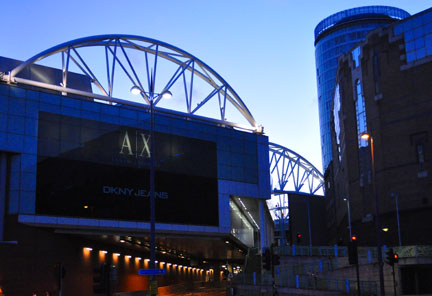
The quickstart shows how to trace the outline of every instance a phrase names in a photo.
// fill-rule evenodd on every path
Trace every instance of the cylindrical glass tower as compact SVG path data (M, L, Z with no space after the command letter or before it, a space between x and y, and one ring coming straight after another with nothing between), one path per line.
M322 159L324 172L332 159L331 147L330 118L332 105L332 101L335 85L335 78L337 69L338 59L340 55L349 51L358 43L364 40L366 35L372 30L376 28L410 16L408 12L394 7L382 6L365 6L342 11L332 15L321 21L315 28L315 54L319 109Z

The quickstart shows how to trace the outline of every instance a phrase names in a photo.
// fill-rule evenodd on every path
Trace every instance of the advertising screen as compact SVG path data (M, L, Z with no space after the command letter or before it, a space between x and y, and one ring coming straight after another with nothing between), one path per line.
M149 221L150 213L150 176L149 172L150 162L150 134L148 130L84 119L40 112L38 130L38 148L36 212L40 214L64 216L115 219L122 220ZM156 221L162 223L170 223L218 226L217 158L216 143L177 135L156 132L154 137L155 153L154 157L155 175Z

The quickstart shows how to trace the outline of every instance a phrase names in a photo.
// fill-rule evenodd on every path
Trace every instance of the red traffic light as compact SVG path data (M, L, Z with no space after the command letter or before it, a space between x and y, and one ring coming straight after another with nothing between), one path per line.
M301 238L302 236L302 234L298 233L297 236L297 238Z
M354 235L351 237L352 241L356 241L357 240L357 236Z
M394 259L398 260L396 259L398 259L398 254L395 253L394 255Z

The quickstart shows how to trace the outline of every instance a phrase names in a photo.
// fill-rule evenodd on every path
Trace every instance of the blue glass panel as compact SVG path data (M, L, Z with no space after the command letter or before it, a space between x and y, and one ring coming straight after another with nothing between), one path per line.
M404 24L405 31L409 31L409 30L413 29L413 26L411 18L410 20L405 21Z
M415 48L418 49L423 48L425 45L425 41L424 37L422 37L415 40Z
M0 150L6 150L7 148L7 134L4 132L0 132Z
M85 110L96 112L100 112L101 106L101 104L99 103L83 101L81 103L81 107L84 111Z
M7 129L8 116L5 114L0 113L0 131L5 132Z
M27 98L31 100L38 101L39 99L39 92L30 90L27 90Z
M23 152L24 144L24 136L22 135L8 134L7 141L7 146L8 150L15 152Z
M406 45L406 52L410 52L414 50L415 50L415 42L413 41L409 42L407 42Z
M423 16L423 20L424 24L432 23L432 11L430 11L426 13Z
M0 113L8 113L9 98L6 96L4 96L0 95Z
M432 55L432 44L430 43L426 45L426 54L428 55Z
M61 103L61 98L62 97L51 94L45 93L41 92L43 93L40 93L40 102L46 103L53 104L57 105Z
M416 55L414 51L410 52L408 52L406 58L407 56L406 60L407 58L407 62L411 62L415 60L416 59Z
M26 97L26 91L25 89L11 86L10 89L10 95L11 97L24 98Z
M408 41L410 41L414 39L414 31L412 30L408 31L406 31L405 34L405 39L406 43Z
M412 19L414 29L415 28L420 27L423 23L422 16L419 16L415 17Z
M18 115L24 116L25 112L25 101L21 99L15 98L10 98L9 101L9 114Z
M24 134L25 128L25 122L24 117L18 116L9 116L8 121L8 130L10 133L19 134Z
M403 24L399 24L395 26L394 29L394 35L400 35L403 31L404 29Z
M432 45L432 33L430 34L425 36L425 40L426 46L428 46Z
M431 33L432 33L432 23L428 23L430 24L425 25L424 30L426 34Z
M81 104L81 101L79 100L66 97L62 97L62 106L64 106L74 108L80 108Z
M421 59L425 57L426 55L426 50L424 47L419 49L416 52L416 57L417 59Z
M414 32L414 38L418 38L423 36L424 35L423 28L424 27L419 27L415 29Z
M25 121L25 134L28 135L33 136L37 136L37 126L38 124L36 119L30 118L26 118Z
M4 95L8 96L9 95L9 91L10 87L8 85L4 84L0 84L0 95Z

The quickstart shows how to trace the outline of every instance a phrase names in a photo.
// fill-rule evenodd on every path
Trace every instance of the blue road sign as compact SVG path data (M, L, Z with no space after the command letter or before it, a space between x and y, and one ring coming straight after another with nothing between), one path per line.
M166 273L166 269L139 269L138 274L139 275L165 275Z

